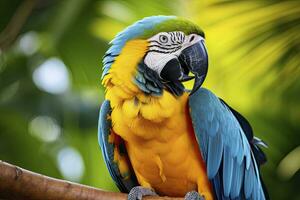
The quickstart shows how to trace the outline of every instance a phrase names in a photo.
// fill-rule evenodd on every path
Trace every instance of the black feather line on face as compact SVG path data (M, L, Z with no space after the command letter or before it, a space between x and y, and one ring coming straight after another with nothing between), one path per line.
M170 40L171 38L172 43L175 43L175 39L174 34L172 31L170 34L171 35Z
M175 44L163 44L158 41L153 40L149 40L150 43L156 43L161 46L168 47L176 47L182 44L183 43Z
M152 49L154 50L149 50L148 53L151 52L164 53L165 54L169 53L173 53L179 50L181 47L176 48L175 50L169 51L163 51Z
M171 47L167 47L156 45L151 45L147 47L149 47L149 49L152 47L156 47L163 50L175 50L176 49L177 50L181 48L182 47L177 45L172 47L170 46Z

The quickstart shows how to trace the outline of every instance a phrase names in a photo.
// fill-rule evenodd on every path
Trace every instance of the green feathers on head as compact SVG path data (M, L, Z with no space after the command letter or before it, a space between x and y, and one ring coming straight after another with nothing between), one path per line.
M193 34L197 34L202 36L205 37L204 33L198 26L191 22L185 19L177 17L176 17L164 21L158 24L151 30L146 30L144 34L139 37L139 38L143 39L147 39L160 32L164 32L181 31L185 33L186 35Z

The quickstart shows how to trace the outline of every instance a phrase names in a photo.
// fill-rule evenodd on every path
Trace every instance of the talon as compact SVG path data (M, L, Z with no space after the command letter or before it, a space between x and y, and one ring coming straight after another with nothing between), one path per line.
M130 191L128 195L127 200L142 200L144 196L157 196L157 195L154 191L154 190L140 186L135 186L137 187L133 187Z
M184 200L205 200L205 198L197 192L195 191L192 191L188 192L185 196Z

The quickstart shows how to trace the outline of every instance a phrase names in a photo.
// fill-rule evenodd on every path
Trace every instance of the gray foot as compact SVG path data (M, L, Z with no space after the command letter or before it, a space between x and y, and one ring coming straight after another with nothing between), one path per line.
M198 192L194 191L189 191L191 192L188 192L185 196L184 200L205 200L203 196L201 196Z
M127 200L143 200L141 199L145 196L156 196L157 194L151 189L140 186L135 186L137 187L133 187L130 191L128 195L128 196Z

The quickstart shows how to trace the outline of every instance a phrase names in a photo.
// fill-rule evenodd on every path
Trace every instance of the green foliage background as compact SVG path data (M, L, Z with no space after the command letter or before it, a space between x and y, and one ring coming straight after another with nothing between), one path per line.
M210 57L210 66L205 85L248 118L252 125L256 135L268 143L269 148L265 150L269 161L262 169L264 178L272 199L300 199L299 187L300 183L300 73L300 1L261 1L219 1L175 0L171 1L161 0L144 1L126 0L55 0L38 0L37 4L13 43L0 51L0 159L39 173L58 178L68 178L61 173L57 156L62 148L71 147L77 151L83 160L84 170L82 176L76 181L89 185L109 190L117 190L112 181L104 165L97 142L97 118L99 107L103 99L103 88L100 83L102 56L108 47L108 43L116 33L133 22L146 16L163 14L180 16L190 19L204 29ZM53 57L59 58L67 67L71 82L70 88L62 94L51 94L39 89L33 81L32 76L35 69L46 60ZM54 120L61 129L61 135L55 140L48 143L30 132L30 122L37 116L47 116ZM0 2L0 31L4 29L25 1L19 0L6 0ZM29 33L35 33L37 47L34 52L29 54L20 49L20 40Z

